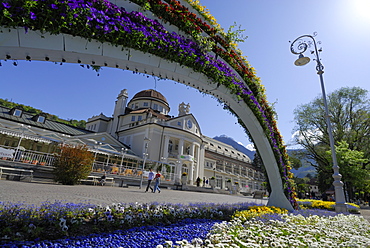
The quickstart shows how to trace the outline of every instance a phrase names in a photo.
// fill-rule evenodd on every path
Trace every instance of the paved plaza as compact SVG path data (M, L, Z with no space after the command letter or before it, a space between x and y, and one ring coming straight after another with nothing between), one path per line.
M42 183L11 181L7 180L0 180L0 201L16 203L20 202L37 206L44 202L53 202L57 201L77 203L89 203L106 206L115 203L149 203L153 202L166 203L179 203L184 204L205 202L208 203L227 203L254 202L266 204L268 199L254 199L249 196L208 193L185 191L162 188L160 193L145 193L145 187L142 189L132 186L128 188L105 186L77 185L73 186L62 185Z
M6 180L0 180L0 202L23 203L30 205L40 206L44 202L53 202L57 201L75 203L91 203L97 205L107 206L113 203L150 203L154 202L163 203L178 203L182 204L197 203L217 203L224 204L228 203L255 202L259 204L266 204L268 199L254 199L250 196L234 195L185 191L162 188L160 193L145 193L145 186L142 190L137 187L131 186L127 188L106 186L101 186L79 185L71 186L45 183L12 181ZM368 207L360 210L362 216L370 222L370 208Z

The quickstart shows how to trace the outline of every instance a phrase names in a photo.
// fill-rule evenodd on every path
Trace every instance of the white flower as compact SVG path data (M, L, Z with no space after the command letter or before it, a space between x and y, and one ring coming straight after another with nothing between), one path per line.
M172 241L165 241L165 244L169 246L170 247L172 247L173 243Z

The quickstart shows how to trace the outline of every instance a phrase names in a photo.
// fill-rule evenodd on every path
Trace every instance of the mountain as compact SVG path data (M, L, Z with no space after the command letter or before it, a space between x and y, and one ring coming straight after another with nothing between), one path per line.
M234 139L225 135L220 135L212 138L214 139L229 145L240 152L244 153L246 155L252 160L253 160L255 152L248 149L244 146L235 141Z
M296 177L301 178L306 177L307 174L311 174L311 176L315 176L317 173L316 168L311 165L311 164L315 164L315 161L311 159L307 161L306 159L301 159L302 166L300 168L296 169L291 169L291 171ZM294 153L296 153L300 151L305 151L301 149L288 149L287 152L289 156L294 156Z
M220 135L212 138L219 141L231 146L235 149L245 154L252 160L253 160L255 152L246 148L246 147L242 145L237 142L232 138L225 135ZM301 178L305 177L307 174L311 174L313 176L317 174L316 169L308 163L306 161L302 161L302 167L300 167L297 171L296 169L292 169L291 171L296 177ZM296 149L287 149L288 156L289 155L290 155L298 150Z

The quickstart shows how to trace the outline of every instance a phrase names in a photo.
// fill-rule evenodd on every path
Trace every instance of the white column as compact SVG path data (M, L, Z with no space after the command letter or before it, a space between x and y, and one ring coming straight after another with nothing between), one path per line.
M205 161L204 163L205 152L205 148L203 144L201 144L198 148L197 158L197 162L198 172L201 177L204 177L204 165Z
M189 171L189 181L190 185L192 185L194 180L194 169L195 171L194 165L194 161L195 160L191 161ZM193 156L194 159L194 150L195 146L194 143L192 143L190 149L190 155Z
M170 137L166 135L165 135L164 150L163 148L164 153L163 151L163 156L164 158L168 158L169 156L168 157L169 153L168 155L168 149Z
M175 174L175 181L176 183L180 183L181 181L181 172L182 166L182 162L180 159L176 161Z
M179 157L177 158L180 158L180 155L183 155L183 151L184 141L185 140L181 139L179 141L178 149L178 153Z

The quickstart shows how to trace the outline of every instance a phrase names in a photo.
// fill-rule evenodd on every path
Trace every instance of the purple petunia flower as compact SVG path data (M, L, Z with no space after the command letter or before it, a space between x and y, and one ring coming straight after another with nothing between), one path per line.
M10 8L11 7L9 3L5 2L3 2L2 5L6 8Z
M34 12L30 12L30 17L33 21L34 20L37 18L35 13Z

